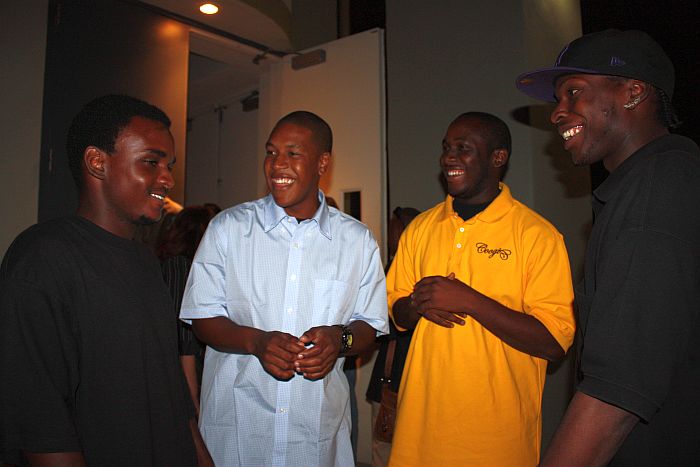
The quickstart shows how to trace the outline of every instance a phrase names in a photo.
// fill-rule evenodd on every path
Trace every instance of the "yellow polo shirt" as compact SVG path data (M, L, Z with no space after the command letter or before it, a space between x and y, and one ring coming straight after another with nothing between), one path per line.
M514 349L492 334L472 318L467 318L465 325L446 329L421 318L414 332L399 391L398 416L389 466L535 466L539 461L541 429L541 399L548 362ZM453 210L451 197L417 217L406 229L400 240L398 250L387 276L388 300L390 309L397 300L410 294L415 283L425 276L455 274L456 278L507 307L531 315L542 322L565 351L569 348L574 337L573 294L569 261L562 236L549 222L512 197L507 186L501 183L501 192L486 209L469 220L463 221Z

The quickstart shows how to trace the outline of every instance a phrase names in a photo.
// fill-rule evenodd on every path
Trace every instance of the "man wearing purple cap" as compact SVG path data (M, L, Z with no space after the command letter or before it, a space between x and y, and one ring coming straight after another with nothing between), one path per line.
M593 193L594 224L586 254L584 279L576 289L580 336L578 383L575 394L541 465L697 465L700 460L700 218L695 212L700 204L700 150L692 140L668 133L678 123L670 103L674 84L674 67L658 43L641 31L609 30L582 36L563 49L554 67L524 74L517 78L517 88L534 98L558 102L550 118L577 166L601 161L611 174Z

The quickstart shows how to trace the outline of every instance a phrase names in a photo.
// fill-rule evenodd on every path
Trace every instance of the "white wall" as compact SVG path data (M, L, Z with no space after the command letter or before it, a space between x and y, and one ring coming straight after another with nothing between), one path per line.
M0 41L1 46L0 79L0 145L0 216L3 225L0 231L0 258L4 255L7 248L18 233L37 221L40 150L42 119L42 106L47 25L48 0L34 0L19 7L12 2L0 2Z

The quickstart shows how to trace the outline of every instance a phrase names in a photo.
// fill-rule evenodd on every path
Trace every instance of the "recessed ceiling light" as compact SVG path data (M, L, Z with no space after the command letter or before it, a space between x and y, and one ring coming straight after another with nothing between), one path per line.
M215 5L211 3L205 3L200 6L199 9L202 13L209 15L216 14L219 10L218 6Z

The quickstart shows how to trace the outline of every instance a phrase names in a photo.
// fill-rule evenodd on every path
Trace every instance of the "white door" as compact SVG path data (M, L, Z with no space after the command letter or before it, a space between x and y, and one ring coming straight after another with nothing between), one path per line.
M306 110L316 113L328 122L332 129L334 138L331 170L324 175L321 185L325 193L336 200L341 210L347 210L346 193L359 192L361 207L361 221L368 225L380 245L385 259L386 179L384 41L384 30L374 29L311 48L307 52L322 49L325 53L325 62L300 69L292 69L293 54L270 66L261 76L258 121L259 148L263 148L273 126L283 115L296 110ZM268 191L260 169L257 189L261 197ZM258 152L258 168L263 166L264 151Z

